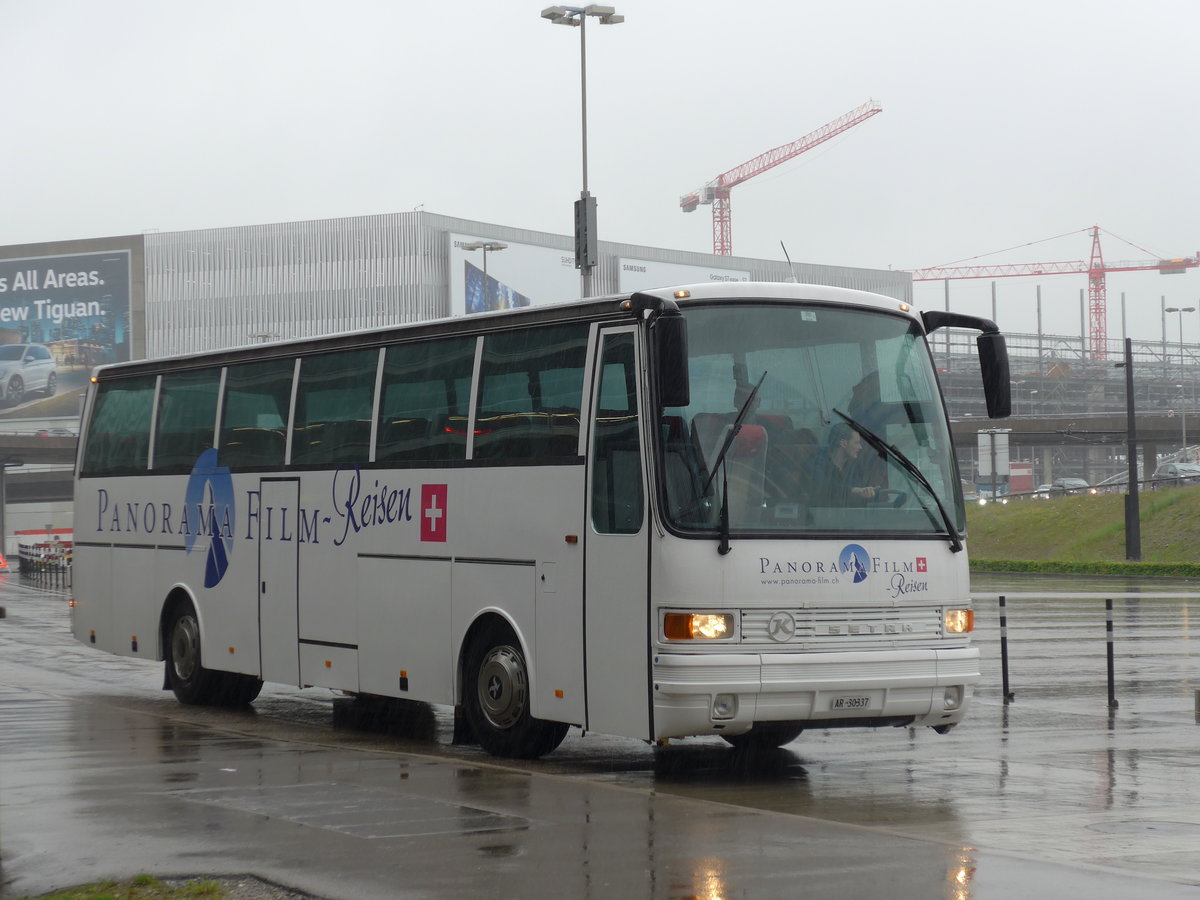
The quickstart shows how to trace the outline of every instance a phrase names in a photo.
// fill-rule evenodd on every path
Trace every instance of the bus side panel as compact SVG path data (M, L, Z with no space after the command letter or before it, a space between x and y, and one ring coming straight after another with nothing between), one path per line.
M451 474L448 493L447 543L418 545L425 552L447 552L455 557L452 588L454 649L459 648L467 629L483 610L497 610L513 623L527 654L532 693L531 708L534 717L581 724L584 716L582 625L583 557L579 538L584 522L584 465L481 467ZM422 511L414 504L414 516Z
M108 548L75 544L72 561L75 605L72 610L72 627L75 638L81 642L105 650L115 650L114 632L112 628L111 553Z
M218 585L211 588L203 588L203 569L205 553L163 552L164 560L170 567L165 572L164 590L168 590L185 577L184 583L193 591L202 629L203 664L209 668L258 676L261 672L258 627L257 586L253 555L246 552L250 547L235 546L235 554L238 558Z
M429 702L450 704L454 702L455 649L451 641L451 606L444 600L451 595L451 564L449 560L427 560L380 558L359 558L358 563L358 621L367 625L360 633L358 661L360 689L368 693L409 698Z
M537 575L536 622L534 641L534 654L537 658L541 681L536 683L532 711L534 716L582 725L585 717L585 684L581 654L582 607L581 568L578 553L566 554L557 561L541 561Z
M112 549L111 592L114 599L112 622L112 646L106 645L102 648L123 655L154 659L161 659L159 632L160 613L163 598L155 589L155 564L157 549L152 546L140 547L120 547Z

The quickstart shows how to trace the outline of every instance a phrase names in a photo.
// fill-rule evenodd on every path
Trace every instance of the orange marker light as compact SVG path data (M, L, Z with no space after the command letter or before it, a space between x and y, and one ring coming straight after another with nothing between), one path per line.
M974 614L972 609L947 609L944 614L944 626L947 634L964 634L972 632L974 627Z

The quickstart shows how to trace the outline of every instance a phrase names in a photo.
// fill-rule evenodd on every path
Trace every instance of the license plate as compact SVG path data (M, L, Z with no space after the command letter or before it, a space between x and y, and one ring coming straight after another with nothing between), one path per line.
M866 696L844 696L834 698L831 703L831 709L838 710L846 710L865 709L870 706L870 698Z

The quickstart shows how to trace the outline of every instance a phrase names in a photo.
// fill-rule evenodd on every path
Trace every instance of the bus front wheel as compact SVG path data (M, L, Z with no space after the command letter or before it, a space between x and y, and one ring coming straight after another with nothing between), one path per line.
M568 729L566 724L540 720L531 716L527 665L515 635L508 628L493 628L477 636L471 643L466 662L466 717L481 748L496 756L532 759L549 753L561 743Z
M263 684L254 676L210 670L201 666L201 641L198 621L194 608L189 601L175 604L169 616L165 633L164 652L167 684L180 702L189 705L242 706L256 698Z

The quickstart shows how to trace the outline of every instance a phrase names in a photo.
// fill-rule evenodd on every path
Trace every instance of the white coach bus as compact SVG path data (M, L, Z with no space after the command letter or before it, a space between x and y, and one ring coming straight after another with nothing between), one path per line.
M79 640L111 653L165 661L165 683L183 703L247 704L267 681L457 706L480 745L493 754L532 758L555 749L570 726L650 741L717 734L736 746L784 745L806 728L926 725L944 732L962 719L980 672L969 595L964 506L949 427L926 336L943 325L976 329L984 392L992 417L1008 415L1008 366L1003 337L991 321L947 312L918 313L893 298L844 289L792 284L718 283L99 368L88 393L76 475L73 631Z

